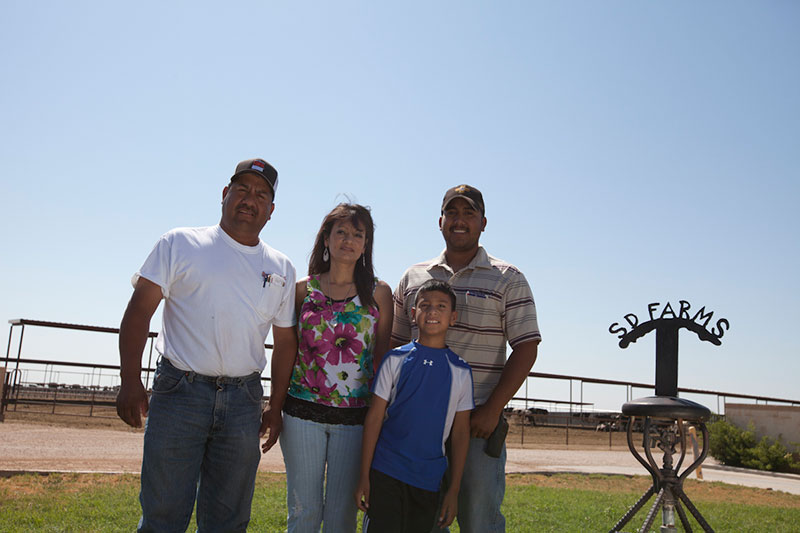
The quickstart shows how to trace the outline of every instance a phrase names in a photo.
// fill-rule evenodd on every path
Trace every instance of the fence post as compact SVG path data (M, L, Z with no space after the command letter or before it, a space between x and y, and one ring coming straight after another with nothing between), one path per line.
M528 400L529 396L528 389L529 375L525 380L525 406L522 413L521 420L521 446L524 450L524 439L525 427L528 410Z
M570 378L569 383L570 392L569 390L569 412L567 417L566 430L565 428L566 445L568 448L569 444L569 429L572 416L573 400L573 380Z
M5 400L5 376L6 372L5 367L0 366L0 422L4 422Z

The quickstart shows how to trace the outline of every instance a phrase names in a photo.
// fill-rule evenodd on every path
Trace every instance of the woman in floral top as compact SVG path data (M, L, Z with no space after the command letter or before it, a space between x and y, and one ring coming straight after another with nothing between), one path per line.
M283 428L280 439L287 475L288 533L319 532L321 522L325 532L356 532L356 508L352 496L358 480L360 451L364 420L370 396L369 386L380 357L388 350L392 321L392 295L388 285L374 277L372 257L374 225L368 208L355 204L340 204L326 216L319 231L310 257L308 278L298 281L296 288L299 347L284 409Z

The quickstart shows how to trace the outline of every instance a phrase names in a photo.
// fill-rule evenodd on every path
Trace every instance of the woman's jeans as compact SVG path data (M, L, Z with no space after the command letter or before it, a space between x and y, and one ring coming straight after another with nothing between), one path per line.
M263 392L258 372L242 378L214 378L181 371L162 358L158 365L145 430L140 499L143 512L138 531L154 532L186 531L197 499L197 524L199 532L226 531L245 531L249 522L256 472L260 457L258 432L261 420L261 401Z
M363 425L324 424L294 417L284 413L280 443L286 469L287 481L288 533L318 533L322 524L324 533L342 533L355 532L357 509L354 498L360 471L361 442Z

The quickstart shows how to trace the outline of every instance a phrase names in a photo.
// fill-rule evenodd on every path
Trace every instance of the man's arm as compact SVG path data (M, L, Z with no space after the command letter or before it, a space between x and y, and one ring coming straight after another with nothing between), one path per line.
M362 438L361 467L358 485L354 497L358 507L362 511L367 512L369 507L370 483L369 478L369 474L377 441L379 437L388 403L385 399L373 394L370 407L365 419Z
M500 380L485 404L477 407L473 410L470 422L472 437L488 438L496 426L503 409L524 382L537 358L539 340L520 343L514 348L503 369Z
M406 344L411 341L411 327L408 316L405 311L404 292L404 283L405 279L402 279L394 292L392 297L394 309L390 344L390 348L394 348Z
M393 305L391 289L385 282L381 281L376 288L374 296L380 312L375 334L375 341L373 357L373 367L377 370L383 357L389 349L393 322Z
M129 302L120 325L119 340L121 385L116 400L117 415L126 423L134 427L142 427L142 417L147 415L149 408L147 395L141 380L141 359L148 337L150 321L163 296L161 287L145 278L139 277L133 294Z
M287 393L297 351L297 333L295 327L280 327L272 326L273 344L271 370L271 387L269 404L262 414L262 422L259 432L259 437L268 436L267 440L262 446L262 451L265 453L276 443L282 428L282 409Z

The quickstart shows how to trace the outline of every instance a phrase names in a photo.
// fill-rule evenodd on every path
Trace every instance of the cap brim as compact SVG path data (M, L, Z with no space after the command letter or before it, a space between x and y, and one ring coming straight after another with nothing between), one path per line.
M479 212L483 213L483 210L476 204L474 200L464 195L455 195L448 200L446 204L443 205L442 210L444 210L454 199L461 198L465 200L470 204L472 208Z
M241 176L248 173L253 174L263 179L270 187L273 195L273 200L275 196L275 186L262 174L252 169L245 169L235 173L230 179L230 182ZM276 180L277 183L277 177Z

